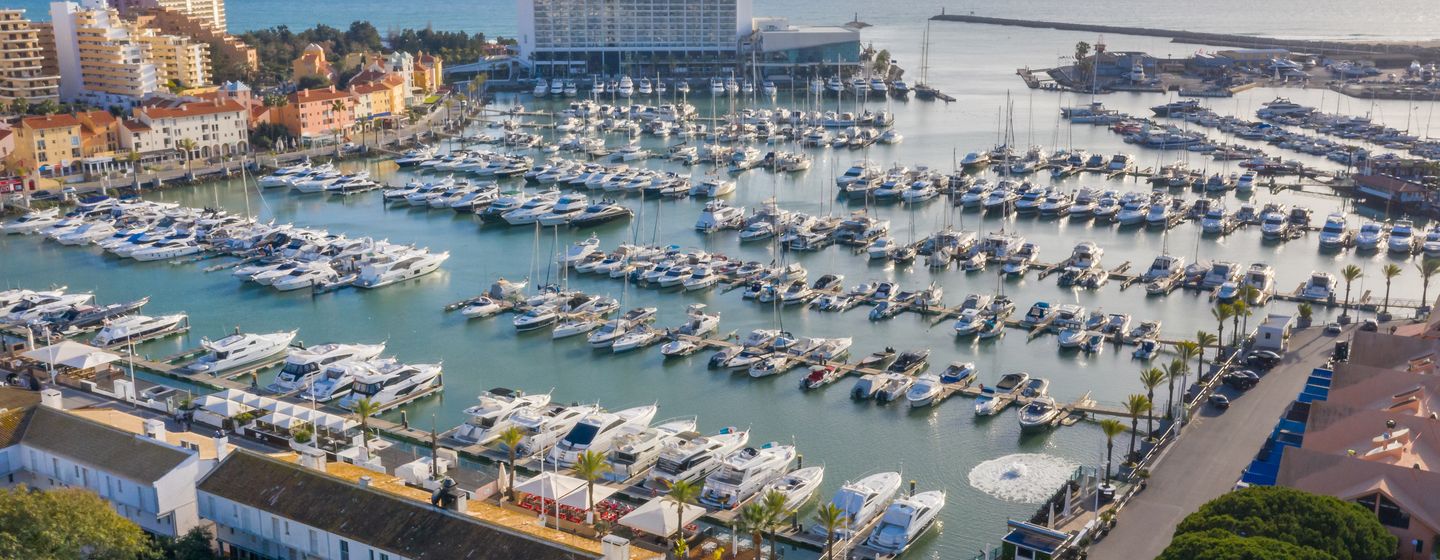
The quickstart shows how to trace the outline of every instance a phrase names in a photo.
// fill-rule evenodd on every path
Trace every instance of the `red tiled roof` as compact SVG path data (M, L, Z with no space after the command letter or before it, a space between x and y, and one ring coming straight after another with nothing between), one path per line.
M152 118L173 118L208 115L213 114L245 111L245 107L235 100L217 100L186 103L176 108L150 108L143 111Z
M324 88L299 91L291 94L290 99L292 103L298 104L328 101L352 97L349 92L332 88Z
M132 119L123 121L123 126L128 130L132 132L149 131L151 127L137 120Z
M47 129L73 127L80 125L80 121L75 115L63 114L55 114L37 117L28 117L23 120L23 125L32 129Z

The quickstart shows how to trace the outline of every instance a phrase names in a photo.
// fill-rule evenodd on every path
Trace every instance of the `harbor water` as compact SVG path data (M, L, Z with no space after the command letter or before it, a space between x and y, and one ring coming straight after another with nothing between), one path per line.
M1198 329L1215 330L1207 294L1182 291L1151 298L1138 286L1122 291L1116 281L1097 290L1060 288L1052 277L999 280L994 267L980 273L878 264L839 246L812 253L779 254L768 243L741 244L733 231L704 235L693 228L705 201L620 200L638 213L634 220L581 230L483 225L469 214L385 206L377 192L343 198L247 188L236 180L161 191L146 197L193 206L215 206L282 222L451 252L451 259L435 274L374 291L280 294L203 268L215 261L180 265L122 261L92 248L65 247L33 237L0 237L0 288L66 285L108 302L151 296L148 313L188 312L193 328L187 335L141 346L140 352L157 358L197 345L201 337L218 338L236 327L251 332L299 329L303 342L381 342L402 362L445 362L445 392L404 407L411 426L444 430L459 424L478 393L495 386L547 392L560 402L598 402L612 409L659 402L661 418L698 415L703 432L730 426L753 429L751 442L796 443L807 465L827 466L822 499L845 482L875 471L899 470L921 490L944 489L950 492L941 527L925 537L910 557L963 558L998 540L1006 517L1030 517L1035 492L994 481L1018 479L1054 489L1057 473L1103 461L1104 438L1092 423L1022 436L1013 411L977 419L968 400L957 398L920 411L849 400L849 380L809 393L798 390L801 370L763 380L705 368L707 354L665 361L654 349L617 355L594 351L579 338L552 341L547 331L517 334L506 316L470 321L442 307L479 293L498 277L559 282L552 257L574 241L596 234L606 250L622 242L672 244L761 261L802 262L813 279L827 273L844 274L846 286L869 280L891 280L910 290L939 282L952 306L970 293L1006 292L1023 312L1035 301L1077 304L1162 322L1166 338L1191 338ZM937 24L931 51L931 82L958 99L957 103L887 102L867 105L894 111L904 143L859 150L804 149L816 158L811 170L785 179L759 169L741 175L731 204L754 208L773 196L786 211L843 215L862 206L836 199L835 177L857 159L950 169L955 157L994 146L1007 98L1014 108L1015 143L1134 154L1142 168L1168 164L1184 154L1140 150L1104 128L1059 121L1059 107L1089 103L1089 97L1025 90L1013 72L1017 67L1048 65L1077 41L1095 39L1075 33ZM625 286L617 280L570 274L569 287L624 299L625 307L659 307L658 326L680 325L687 304L704 303L722 316L721 332L782 327L800 336L853 336L856 357L884 348L929 348L932 372L952 361L974 361L985 384L1018 370L1051 380L1051 394L1062 404L1088 394L1100 403L1117 404L1142 389L1129 347L1108 347L1096 356L1060 350L1050 335L1028 339L1021 330L991 341L956 339L950 325L907 313L886 321L870 321L863 306L842 315L742 301L740 291L677 292ZM1314 270L1336 273L1349 263L1366 271L1352 293L1384 292L1379 268L1398 261L1405 271L1392 285L1393 298L1418 299L1421 281L1412 264L1387 254L1321 253L1314 234L1280 244L1264 243L1256 226L1222 238L1201 238L1198 224L1185 223L1165 233L1064 220L983 217L952 207L944 197L920 206L877 205L871 211L891 221L891 236L902 242L921 238L947 224L982 234L1003 229L1019 233L1041 248L1040 261L1060 262L1080 240L1103 246L1106 269L1127 261L1142 271L1161 252L1195 258L1274 265L1279 291L1290 292ZM1256 107L1278 95L1348 114L1371 113L1377 121L1427 134L1429 105L1342 99L1322 90L1255 90L1207 103L1219 113L1252 117ZM1347 211L1353 228L1378 211L1354 208L1320 186L1273 195L1259 188L1248 203L1276 201L1313 208L1318 222L1329 212ZM860 18L882 23L865 35L918 72L919 32L915 20L884 20L861 9ZM1182 56L1196 48L1148 38L1107 37L1113 48ZM1156 94L1113 94L1102 98L1108 107L1139 115L1168 99ZM1148 192L1148 183L1081 174L1056 184ZM387 162L351 162L346 169L367 168L385 183L400 184L414 175ZM793 10L801 21L815 22L799 2L758 2L757 12ZM232 22L264 12L266 0L231 3ZM381 28L414 24L348 5L354 16L372 19ZM726 113L731 103L699 96L690 100L703 114ZM555 102L504 95L497 102L553 111ZM1293 314L1294 304L1275 303L1249 319L1252 327L1268 312ZM1225 173L1238 169L1191 155L1192 164ZM782 92L779 105L804 108L811 102ZM823 100L827 110L854 110L855 103ZM669 142L646 137L641 145L661 152ZM1325 168L1327 161L1285 153L1287 157ZM271 22L301 27L305 16ZM1336 313L1317 308L1317 325ZM680 170L673 163L651 162L650 167ZM1368 28L1380 33L1385 22L1370 22ZM906 5L920 14L939 10ZM492 8L508 15L508 2ZM699 178L707 168L685 170ZM1031 179L1050 184L1048 173ZM1283 35L1305 36L1297 27ZM1226 196L1232 211L1241 202Z

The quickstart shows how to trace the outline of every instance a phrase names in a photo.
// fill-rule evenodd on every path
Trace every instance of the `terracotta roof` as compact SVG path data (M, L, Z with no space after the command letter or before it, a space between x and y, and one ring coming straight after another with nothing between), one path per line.
M1369 461L1351 457L1314 451L1302 448L1287 448L1283 454L1276 484L1310 492L1334 496L1344 500L1352 500L1378 491L1386 494L1417 521L1436 531L1440 531L1440 493L1433 490L1440 486L1440 473Z
M36 117L28 117L22 120L24 126L33 129L46 129L72 127L79 126L80 122L76 116L67 114L53 114Z
M152 118L174 118L246 111L244 107L236 100L224 100L193 102L184 104L176 108L152 108L143 111Z
M137 120L130 119L123 121L122 125L128 130L132 132L149 131L151 127Z
M329 101L352 97L349 92L332 88L302 90L291 94L290 101L295 104Z
M377 82L375 83L368 83L356 85L351 87L352 91L358 94L365 94L386 91L388 91L395 86L392 84L387 84L383 82Z
M430 505L359 485L297 465L245 451L235 451L198 484L199 490L415 560L456 559L478 560L523 559L532 560L578 560L599 558L597 554L576 550L485 523L478 519L438 509Z
M355 85L366 84L376 82L383 80L391 74L385 71L369 68L357 74L350 79L348 85Z

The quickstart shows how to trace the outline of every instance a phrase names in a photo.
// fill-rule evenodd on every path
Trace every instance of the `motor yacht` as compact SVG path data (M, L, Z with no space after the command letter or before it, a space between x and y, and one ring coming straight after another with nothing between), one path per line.
M797 454L795 446L769 442L758 448L748 447L730 453L723 458L718 468L706 478L699 500L701 504L722 509L731 509L747 501L767 485L785 475Z
M1355 241L1356 249L1360 251L1365 251L1369 252L1378 250L1381 245L1386 243L1387 234L1385 229L1381 224L1374 222L1367 222L1361 226L1356 236Z
M372 289L419 277L435 271L451 256L448 251L436 254L424 250L387 253L367 262L361 269L354 283L358 287Z
M1387 249L1389 253L1394 254L1409 255L1414 253L1418 245L1418 240L1415 234L1413 223L1408 220L1399 220L1390 229L1387 245Z
M898 492L902 483L902 478L899 472L884 472L868 476L856 482L845 483L836 493L830 503L840 509L846 522L833 533L836 539L846 540L855 537L862 528L867 527ZM828 538L831 534L828 528L819 523L808 528L811 533L822 538Z
M311 262L307 263L301 263L286 274L272 279L270 286L277 291L291 291L320 285L337 279L339 275L329 264L321 262Z
M1348 223L1344 213L1332 213L1327 218L1319 234L1319 249L1330 251L1341 249L1348 246L1352 239L1352 235L1348 228Z
M58 209L48 209L50 210L32 211L15 220L0 225L0 232L8 234L27 234L34 233L57 223L61 220Z
M1023 387L1030 379L1029 374L1024 372L1005 374L998 383L992 386L982 387L981 393L974 403L975 414L979 416L987 416L997 414L1010 405L1013 399L1011 397Z
M599 412L590 415L579 422L551 449L547 456L547 461L561 467L568 467L574 464L584 452L593 451L602 454L608 453L615 437L626 431L642 430L648 427L659 407L653 405L646 405L628 409L613 413Z
M351 393L338 400L339 407L354 411L359 403L367 400L383 410L428 393L441 386L442 380L442 368L440 364L416 364L412 365L395 362L379 368L370 369L357 374L353 380Z
M1033 432L1047 429L1053 426L1062 413L1052 397L1042 396L1034 399L1020 411L1019 420L1022 432Z
M180 370L189 374L207 373L217 375L245 366L262 362L285 351L297 335L297 331L263 334L236 333L216 341L202 339L201 344L207 353Z
M915 408L929 406L935 403L943 389L943 383L939 375L931 374L925 374L918 377L911 386L905 396L910 407Z
M162 316L131 315L109 322L91 339L90 344L100 348L118 347L150 340L160 335L178 333L188 329L188 316L182 313Z
M1334 275L1327 272L1312 272L1309 278L1302 288L1300 296L1303 299L1315 301L1326 301L1333 297L1333 292L1335 283L1335 279Z
M586 405L564 406L552 405L548 407L535 407L521 410L511 416L511 424L520 430L523 439L517 446L517 454L524 455L545 453L577 424L586 417L600 411L599 407L594 405Z
M505 388L495 388L479 395L479 403L465 409L467 420L450 435L455 439L469 443L486 444L500 437L501 433L513 425L511 421L513 416L527 410L538 410L548 405L551 399L550 394L531 395Z
M872 531L866 541L866 546L885 554L899 556L911 547L936 521L946 502L946 492L941 490L923 492L900 498L889 505L881 516L878 526Z
M281 370L274 381L265 388L268 392L280 394L290 394L305 388L318 377L326 366L338 363L369 360L377 357L385 350L385 344L351 344L330 343L315 346L292 349L287 356Z
M749 431L738 431L728 427L717 434L708 436L693 432L680 433L666 442L657 461L643 485L652 490L665 491L678 482L699 482L720 466L723 458L744 447L749 441Z
M609 482L623 482L631 480L648 471L658 460L661 452L667 444L677 439L680 434L693 432L696 428L696 418L691 417L660 422L657 426L640 429L628 428L614 437L610 450L606 455L606 462L610 467L603 477Z

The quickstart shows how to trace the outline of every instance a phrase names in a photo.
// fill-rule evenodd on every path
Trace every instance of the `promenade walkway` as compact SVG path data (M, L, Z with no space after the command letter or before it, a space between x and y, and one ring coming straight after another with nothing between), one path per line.
M1231 490L1270 432L1271 428L1299 393L1313 368L1324 364L1333 350L1333 341L1340 337L1323 334L1323 329L1316 326L1294 332L1290 349L1281 365L1268 372L1254 389L1241 394L1223 385L1219 392L1232 398L1232 407L1222 412L1205 405L1153 470L1146 490L1135 497L1118 515L1116 526L1109 535L1090 550L1090 558L1098 560L1134 560L1155 558L1168 546L1178 523L1203 504ZM1356 327L1346 328L1346 337Z

